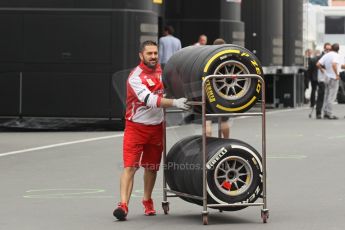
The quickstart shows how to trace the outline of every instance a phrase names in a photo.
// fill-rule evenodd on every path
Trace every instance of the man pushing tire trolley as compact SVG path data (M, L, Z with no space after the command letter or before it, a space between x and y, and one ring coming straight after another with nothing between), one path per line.
M123 147L123 164L124 168L120 180L120 201L112 214L119 220L126 220L129 211L128 206L133 188L134 176L140 165L144 168L144 194L142 202L144 209L144 214L150 216L156 214L152 197L152 193L161 159L163 147L163 126L162 124L164 119L163 108L176 107L185 110L189 109L186 98L174 99L168 99L163 97L162 71L158 62L158 45L153 41L146 41L141 44L139 53L140 63L130 74L127 81L127 88L126 111L125 118L126 122L124 134Z

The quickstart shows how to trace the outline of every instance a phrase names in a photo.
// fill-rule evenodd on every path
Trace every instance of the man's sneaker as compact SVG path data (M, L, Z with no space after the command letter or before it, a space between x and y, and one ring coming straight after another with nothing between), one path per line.
M338 117L333 115L332 117L331 115L329 119L334 120L340 119Z
M113 213L114 217L116 217L118 220L123 221L121 220L126 220L126 217L128 213L128 207L126 203L119 203L117 208L115 209Z
M143 199L142 203L144 207L144 214L147 216L156 215L156 210L155 212L154 207L153 200L151 199L144 201Z
M322 119L321 114L317 114L316 117L316 119Z
M339 118L337 117L333 115L333 116L325 114L324 117L324 119L336 120Z
M326 114L324 114L323 118L326 119L330 119L330 115Z

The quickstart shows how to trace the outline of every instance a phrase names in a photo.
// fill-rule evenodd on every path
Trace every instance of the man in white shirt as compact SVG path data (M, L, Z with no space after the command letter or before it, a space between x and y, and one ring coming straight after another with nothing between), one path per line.
M321 119L322 117L321 115L324 101L325 89L325 85L326 77L321 71L321 70L316 67L317 62L327 53L331 51L331 44L327 42L327 43L324 44L324 49L321 55L315 57L315 62L313 62L315 66L318 70L317 69L317 74L318 88L317 92L316 111L316 119Z
M320 70L325 76L327 78L325 82L325 88L324 109L323 107L324 113L324 119L337 119L339 118L333 115L333 108L332 104L333 104L336 98L339 86L339 73L344 65L342 65L342 61L340 56L338 53L339 49L339 45L340 44L336 43L332 45L332 51L326 54L318 61L317 66Z

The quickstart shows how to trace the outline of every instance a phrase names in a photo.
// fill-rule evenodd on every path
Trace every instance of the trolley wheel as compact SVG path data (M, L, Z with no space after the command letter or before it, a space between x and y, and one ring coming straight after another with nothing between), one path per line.
M309 114L309 118L313 117L311 116L313 115Z
M267 221L269 217L269 210L267 209L263 210L261 210L261 216L263 223L267 223Z
M222 213L224 211L222 209L218 209L220 210L218 211Z
M208 213L204 214L203 212L202 217L203 225L208 225Z
M165 215L167 215L169 212L169 202L162 202L162 208L163 210Z

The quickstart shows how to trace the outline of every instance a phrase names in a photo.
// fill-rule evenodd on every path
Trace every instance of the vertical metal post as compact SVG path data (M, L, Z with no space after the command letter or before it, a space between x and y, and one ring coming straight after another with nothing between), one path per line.
M262 150L263 170L263 200L264 206L263 204L263 209L267 209L267 188L266 183L267 185L266 161L267 156L266 153L266 117L265 98L266 93L265 90L266 90L265 86L265 82L262 78L258 79L262 82L262 89L261 93L262 101L261 105L262 115Z
M163 154L162 158L163 162L163 202L167 202L167 193L166 191L167 187L165 175L165 171L167 166L165 165L166 161L166 110L167 109L163 108Z
M206 108L205 89L205 82L206 80L207 81L207 77L205 81L205 79L203 80L202 85L202 161L203 181L203 214L207 214L207 194L206 181L207 177L206 162Z

